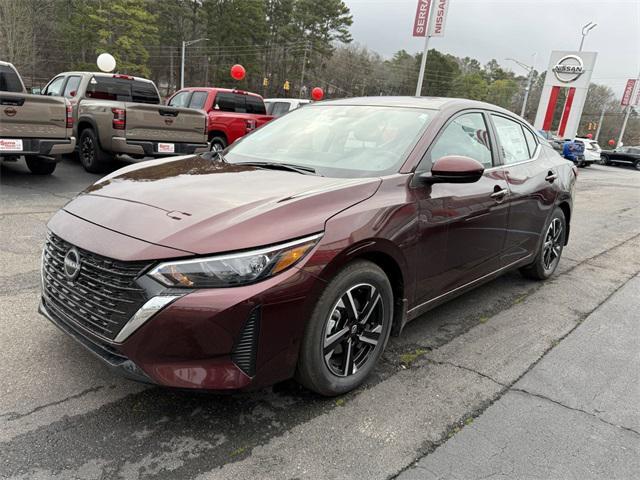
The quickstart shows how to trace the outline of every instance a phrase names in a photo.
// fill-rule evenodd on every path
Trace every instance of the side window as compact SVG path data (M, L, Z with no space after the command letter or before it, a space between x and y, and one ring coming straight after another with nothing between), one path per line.
M235 95L230 93L224 92L217 92L214 102L214 109L230 112L236 112Z
M192 96L189 104L189 108L198 109L204 109L205 103L207 99L208 93L203 91L195 91Z
M80 76L70 76L65 87L64 92L64 97L69 98L74 98L77 93L81 78Z
M48 96L62 96L62 89L65 77L61 76L54 79L45 89L44 94Z
M272 109L271 114L275 116L280 116L288 112L289 110L289 103L287 102L275 102L273 105Z
M186 91L177 94L173 97L171 99L168 105L170 106L177 107L186 107L191 93L192 92Z
M535 152L537 147L537 143L534 136L530 131L530 130L522 126L525 137L525 139L529 149L529 157L532 158L535 154Z
M246 98L247 112L253 114L257 114L262 115L266 114L266 109L264 103L262 99L256 96L248 95Z
M476 160L482 164L485 168L489 168L493 166L490 142L489 136L484 118L482 114L477 112L460 115L448 124L431 149L430 156L431 163L419 169L423 171L430 168L433 162L443 157L453 155L467 156Z
M495 126L498 139L501 146L505 164L512 164L530 159L527 143L521 126L519 123L501 116L492 115Z

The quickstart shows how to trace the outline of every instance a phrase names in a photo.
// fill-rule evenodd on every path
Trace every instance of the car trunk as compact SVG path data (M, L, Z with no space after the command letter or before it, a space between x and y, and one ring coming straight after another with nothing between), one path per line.
M205 117L203 113L197 110L182 108L169 107L158 105L130 103L126 103L126 139L131 140L151 140L167 142L206 143L205 126Z
M8 138L13 137L17 138L62 139L69 137L66 125L66 103L64 99L23 93L0 92L0 120L1 126L0 137Z

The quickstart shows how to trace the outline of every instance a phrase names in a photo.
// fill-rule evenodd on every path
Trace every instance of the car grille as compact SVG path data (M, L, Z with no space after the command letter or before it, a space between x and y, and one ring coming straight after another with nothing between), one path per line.
M68 279L63 267L65 255L74 246L49 232L43 255L42 271L44 296L50 313L82 327L92 333L108 340L113 340L125 324L147 300L143 289L134 282L135 278L150 264L146 262L123 262L98 255L76 247L80 257L80 273L73 281Z

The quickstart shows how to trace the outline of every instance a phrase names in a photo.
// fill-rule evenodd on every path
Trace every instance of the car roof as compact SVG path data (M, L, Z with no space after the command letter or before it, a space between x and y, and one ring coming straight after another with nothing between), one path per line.
M176 93L183 91L212 91L216 92L237 93L262 98L259 94L252 92L236 89L223 88L215 87L199 87L195 86L193 87L185 87L175 92Z
M267 98L263 100L266 102L277 102L296 103L309 103L312 101L308 99L307 99L285 98Z
M516 116L515 114L501 107L489 103L478 101L458 98L438 97L396 96L373 96L369 97L358 97L316 102L312 105L351 105L420 108L436 110L451 109L471 109L475 108L496 111L511 116Z
M71 75L87 75L103 77L113 77L117 75L125 75L135 80L144 82L153 83L153 81L149 79L134 76L126 74L122 74L105 72L78 71L69 71L67 72L62 72L54 76L54 78L59 76L66 75L64 76Z

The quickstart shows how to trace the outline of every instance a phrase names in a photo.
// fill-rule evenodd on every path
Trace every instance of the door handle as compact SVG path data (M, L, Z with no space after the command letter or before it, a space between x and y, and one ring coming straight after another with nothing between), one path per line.
M551 171L549 171L547 176L545 178L546 181L550 183L553 183L558 177L559 176L555 173Z
M508 194L508 190L506 189L502 189L495 191L490 195L492 199L501 200Z

